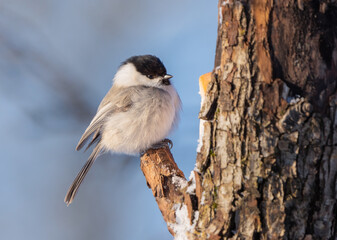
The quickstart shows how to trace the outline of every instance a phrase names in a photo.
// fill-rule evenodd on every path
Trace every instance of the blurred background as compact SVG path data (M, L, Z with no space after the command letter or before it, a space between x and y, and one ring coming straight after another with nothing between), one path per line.
M172 0L168 1L145 0L141 1L132 0L0 0L0 139L1 153L0 182L0 240L41 239L55 240L64 239L99 240L112 239L125 240L144 239L149 240L172 239L139 166L139 158L120 155L105 154L98 159L82 185L74 202L68 208L63 201L66 191L91 152L75 152L75 147L80 137L94 115L98 104L111 86L111 81L120 63L132 55L153 54L161 58L169 73L174 75L173 82L182 99L183 104L180 125L170 137L174 144L172 151L176 161L188 178L194 166L199 128L198 114L200 105L198 82L199 76L213 69L217 29L217 1Z

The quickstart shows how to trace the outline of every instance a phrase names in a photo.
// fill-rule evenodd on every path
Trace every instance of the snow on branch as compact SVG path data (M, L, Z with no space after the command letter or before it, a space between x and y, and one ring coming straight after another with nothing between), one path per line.
M192 235L198 218L198 197L196 193L196 188L200 188L200 181L196 181L196 179L200 179L195 171L191 173L190 181L187 181L182 171L178 167L173 158L172 154L168 148L162 148L158 149L148 149L145 154L141 156L141 168L146 179L149 189L150 187L169 230L176 240L184 240L193 239Z

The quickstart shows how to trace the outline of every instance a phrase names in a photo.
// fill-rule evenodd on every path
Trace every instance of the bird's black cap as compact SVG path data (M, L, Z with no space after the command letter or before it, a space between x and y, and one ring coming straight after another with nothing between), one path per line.
M165 76L166 74L166 68L158 57L151 55L142 55L138 56L134 56L129 58L121 64L124 65L128 63L133 63L137 70L139 72L143 75L148 76Z

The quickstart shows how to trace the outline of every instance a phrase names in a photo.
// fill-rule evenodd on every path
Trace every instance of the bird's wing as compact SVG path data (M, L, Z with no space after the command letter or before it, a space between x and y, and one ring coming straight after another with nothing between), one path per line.
M99 130L104 122L106 116L112 111L113 111L112 107L110 103L108 103L98 111L88 127L87 128L79 141L78 146L77 144L76 150L80 150L86 142L88 139L90 135ZM94 138L92 142L94 142L96 137L99 137L99 133L100 132L96 133ZM91 142L90 145L92 144Z
M117 96L112 99L118 99L118 101L108 101L107 99L111 98L111 92L109 91L107 95L102 101L102 102L99 107L97 112L90 124L87 128L79 141L78 146L77 144L76 150L80 150L84 145L87 141L90 136L94 133L93 137L91 141L88 145L87 149L93 144L97 142L99 139L101 134L100 133L102 127L108 116L114 113L119 112L126 111L132 106L132 102L130 96L129 98L130 95L121 96Z

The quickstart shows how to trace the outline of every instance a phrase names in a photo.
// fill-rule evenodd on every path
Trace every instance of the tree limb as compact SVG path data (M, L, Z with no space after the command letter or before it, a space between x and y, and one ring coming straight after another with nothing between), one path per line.
M195 193L195 179L201 179L198 177L194 177L188 182L183 173L178 167L174 160L169 148L162 148L158 149L148 149L145 154L141 156L140 161L141 159L140 165L147 182L148 187L151 189L160 210L171 234L175 236L189 232L192 228L195 211L197 208L198 202ZM198 180L198 189L201 185ZM199 173L193 172L197 175Z

